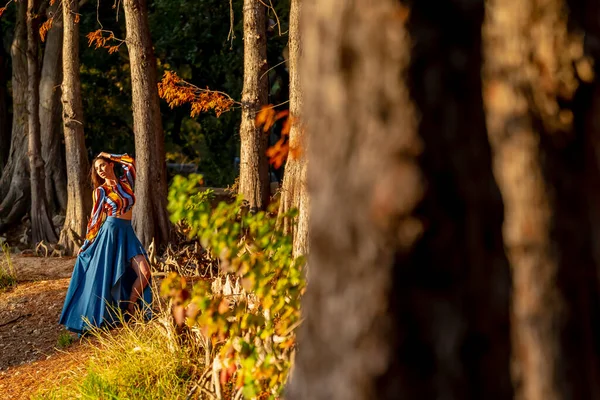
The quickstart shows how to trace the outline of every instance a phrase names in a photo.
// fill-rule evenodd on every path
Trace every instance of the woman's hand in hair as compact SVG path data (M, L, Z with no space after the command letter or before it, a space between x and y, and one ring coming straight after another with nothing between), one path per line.
M98 154L98 158L99 157L110 159L110 154L109 154L105 152L102 152Z

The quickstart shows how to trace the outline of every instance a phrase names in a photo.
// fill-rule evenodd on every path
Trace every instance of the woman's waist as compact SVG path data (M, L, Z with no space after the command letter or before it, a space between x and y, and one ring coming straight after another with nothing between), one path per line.
M117 223L126 223L131 224L131 214L132 214L129 210L127 213L123 214L111 215L107 216L106 220L107 222L109 221Z
M114 217L124 219L132 219L132 211L133 207L131 205L130 207L116 208L106 208L106 213L107 217Z

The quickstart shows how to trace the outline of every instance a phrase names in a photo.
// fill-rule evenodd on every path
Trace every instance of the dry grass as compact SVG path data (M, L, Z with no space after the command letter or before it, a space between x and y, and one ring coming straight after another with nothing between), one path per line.
M190 340L188 335L182 335L177 329L167 308L162 306L148 322L139 314L127 322L120 316L121 327L111 330L95 329L90 332L92 343L91 355L83 368L76 370L49 388L40 390L32 397L36 399L70 399L74 398L105 399L131 398L138 399L172 399L201 398L196 386L202 375L205 353L196 340Z
M3 256L0 260L0 291L7 289L16 285L17 281L16 271L13 265L11 258L10 251L10 247L5 243L1 243L1 245Z

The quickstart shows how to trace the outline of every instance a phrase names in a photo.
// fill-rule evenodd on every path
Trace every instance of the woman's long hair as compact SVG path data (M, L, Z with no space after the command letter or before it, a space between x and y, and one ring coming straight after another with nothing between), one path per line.
M112 160L109 159L104 157L97 156L92 162L91 164L91 168L90 172L91 182L93 186L93 190L100 186L104 183L104 179L100 177L97 173L95 169L95 165L96 161L100 159L105 161L108 163L112 163Z

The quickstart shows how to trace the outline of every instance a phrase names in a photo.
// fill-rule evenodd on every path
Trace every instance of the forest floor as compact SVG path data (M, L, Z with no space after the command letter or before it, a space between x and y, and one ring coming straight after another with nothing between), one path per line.
M64 349L59 349L59 337L68 335L58 322L76 257L48 258L12 254L11 258L17 274L17 285L0 293L0 399L26 399L51 382L55 381L66 374L75 367L83 365L91 353L89 339L80 340L75 338L72 344Z

